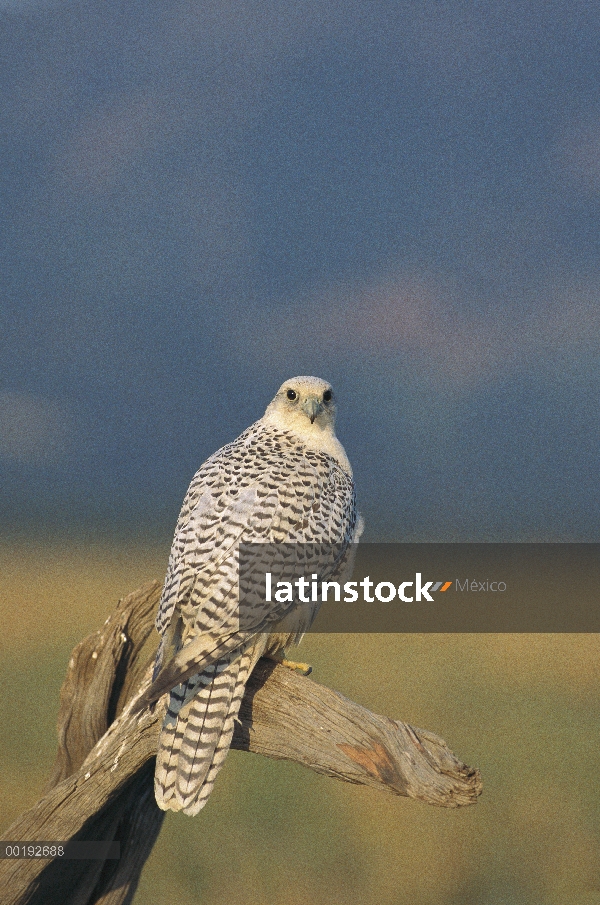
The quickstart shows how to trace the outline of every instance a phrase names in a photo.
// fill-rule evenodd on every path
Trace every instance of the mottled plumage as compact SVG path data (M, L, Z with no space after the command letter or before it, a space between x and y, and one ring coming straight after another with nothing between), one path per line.
M160 737L155 778L156 799L160 807L195 814L203 807L229 748L246 681L260 655L276 653L300 637L314 617L319 605L308 607L291 630L289 620L278 626L289 607L257 600L241 626L238 603L238 547L240 543L280 544L285 543L332 544L343 551L360 533L351 468L334 431L335 408L329 384L316 378L298 377L284 383L263 417L234 440L208 458L193 478L178 520L156 624L162 636L156 660L153 684L143 703L149 703L170 690L170 700Z

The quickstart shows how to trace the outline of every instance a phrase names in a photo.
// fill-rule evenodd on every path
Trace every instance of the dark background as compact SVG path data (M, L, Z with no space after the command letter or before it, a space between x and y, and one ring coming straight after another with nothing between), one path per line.
M0 0L1 272L0 461L4 475L0 519L6 531L39 536L125 534L169 539L189 479L206 456L259 417L283 379L306 372L332 380L339 396L339 433L354 467L369 540L597 540L600 236L600 11L590 2L312 2L25 2Z

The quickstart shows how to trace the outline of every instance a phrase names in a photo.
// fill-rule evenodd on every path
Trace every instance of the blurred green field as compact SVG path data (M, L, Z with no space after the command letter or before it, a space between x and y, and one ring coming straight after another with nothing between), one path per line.
M600 638L595 635L310 635L302 644L302 657L314 665L314 677L374 710L439 733L463 761L482 770L485 792L476 806L452 812L319 777L295 765L232 751L206 808L196 819L169 813L136 895L136 905L208 905L225 900L233 905L450 905L600 905L600 706ZM0 546L0 679L5 718L0 729L0 818L2 831L39 796L54 758L58 694L73 645L100 626L119 597L149 579L163 576L169 547L139 544L50 545L22 544Z

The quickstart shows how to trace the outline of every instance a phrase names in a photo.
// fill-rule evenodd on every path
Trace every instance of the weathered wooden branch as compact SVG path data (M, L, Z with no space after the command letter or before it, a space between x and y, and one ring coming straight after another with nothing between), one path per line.
M153 772L158 733L164 712L164 699L153 710L131 716L131 705L148 687L151 667L142 659L142 650L149 635L161 587L155 582L145 585L122 600L102 628L81 642L73 652L61 693L58 755L44 796L5 832L4 841L113 840L121 842L120 860L0 860L0 885L4 905L120 905L131 902L144 864L159 833L164 816L153 801ZM445 807L457 807L474 803L481 792L480 772L462 765L437 735L373 713L329 689L270 661L260 661L248 683L232 747L279 759L294 760L321 774Z

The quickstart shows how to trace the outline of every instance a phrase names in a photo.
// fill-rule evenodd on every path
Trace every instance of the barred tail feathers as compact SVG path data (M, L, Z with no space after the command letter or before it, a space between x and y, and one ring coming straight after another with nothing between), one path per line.
M158 805L164 810L180 810L189 815L197 814L206 802L229 749L237 716L247 680L265 645L254 642L213 664L201 674L192 677L173 689L160 736L155 775L155 792Z

